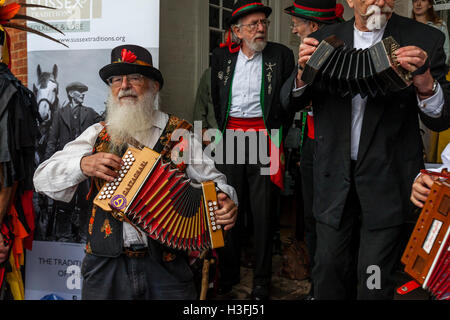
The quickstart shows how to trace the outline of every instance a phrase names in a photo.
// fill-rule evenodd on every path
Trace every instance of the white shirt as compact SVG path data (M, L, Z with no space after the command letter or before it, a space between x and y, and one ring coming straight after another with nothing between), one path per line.
M360 94L352 99L352 118L351 141L351 159L356 161L358 156L361 133L367 101L367 97L363 99ZM417 96L418 105L423 113L430 117L437 118L441 116L445 101L444 100L444 96L440 84L435 95L422 101ZM382 40L386 26L384 28L370 32L365 32L358 30L355 25L354 30L354 48L359 49L365 49L374 45ZM296 80L294 80L295 84L293 91L293 96L296 97L301 96L305 90L307 86L300 88L296 88Z
M261 105L262 68L263 61L261 52L256 52L250 59L243 53L241 48L238 55L232 86L231 106L229 116L237 118L259 118L263 117Z
M34 185L37 192L44 194L53 199L65 202L70 202L74 195L78 185L89 178L82 173L80 166L81 159L85 156L91 155L94 145L99 134L104 127L100 124L94 124L85 131L75 140L67 144L63 150L56 153L49 159L40 165L37 169L34 176ZM204 156L203 163L197 163L188 165L186 171L188 177L198 182L212 180L216 182L218 188L229 196L237 205L238 203L236 192L233 187L227 185L226 177L215 168L214 161ZM148 130L139 134L134 138L150 148L154 148L158 141L169 119L168 115L160 111L154 110L152 121ZM147 238L139 235L135 228L124 221L123 235L124 241L124 246L128 247L132 244L147 244ZM195 153L201 152L201 143L192 143Z

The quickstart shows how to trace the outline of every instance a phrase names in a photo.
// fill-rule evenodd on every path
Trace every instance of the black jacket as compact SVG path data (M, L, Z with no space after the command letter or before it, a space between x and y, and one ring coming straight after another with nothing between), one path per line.
M294 56L292 50L280 44L269 42L263 52L263 56L264 102L262 107L267 130L278 129L282 126L286 127L292 123L293 115L283 112L280 103L280 90L282 85L291 74L294 67ZM232 82L239 52L231 54L228 48L216 48L213 53L211 65L211 89L216 119L220 130L225 130L228 118L229 99ZM283 133L287 133L287 129Z
M445 102L443 114L440 118L430 118L419 110L416 93L413 86L385 97L368 98L363 123L358 157L354 174L354 179L362 210L362 221L370 229L376 229L397 226L405 222L413 207L409 200L413 181L420 169L424 167L423 156L423 146L419 130L419 115L424 123L433 131L441 131L450 127L449 111L450 87L445 78L448 69L445 64L444 35L438 30L424 24L393 14L387 25L384 37L392 36L402 47L410 45L418 46L427 52L431 63L431 72L434 78L439 81L444 93ZM316 134L314 168L314 215L318 221L338 228L342 217L351 182L351 123L352 101L349 96L344 98L320 90L317 85L309 86L301 98L292 98L286 108L290 111L303 109L312 101L314 108L315 130ZM354 19L344 23L327 26L310 36L320 41L332 34L343 40L349 47L353 47L354 38Z
M45 154L45 159L49 159L54 153L63 149L66 144L76 139L75 128L71 128L71 121L72 113L69 104L56 112L54 117L52 120L52 124L49 133L49 138ZM81 133L94 124L103 120L99 114L89 107L81 106L80 113L80 131Z

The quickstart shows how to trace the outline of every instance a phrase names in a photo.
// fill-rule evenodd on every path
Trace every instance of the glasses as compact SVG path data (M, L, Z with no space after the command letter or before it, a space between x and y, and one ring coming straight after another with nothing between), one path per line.
M260 24L265 28L269 27L270 23L270 20L266 19L262 19L254 23L248 24L243 24L238 27L247 27L251 33L255 32L259 24Z
M140 74L131 74L129 75L113 76L107 79L108 84L112 87L119 87L122 85L124 77L128 78L127 79L127 83L128 81L131 85L136 86L142 85L144 80L144 76Z

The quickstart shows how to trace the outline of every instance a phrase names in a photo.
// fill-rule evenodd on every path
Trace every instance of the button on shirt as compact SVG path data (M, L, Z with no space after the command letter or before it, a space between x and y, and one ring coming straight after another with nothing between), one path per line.
M230 117L241 118L259 118L263 117L261 105L262 66L263 61L262 57L262 53L256 53L249 59L241 50L238 55L235 71L233 79L230 113Z
M99 134L105 128L100 124L94 124L81 134L80 137L66 145L63 150L56 153L49 159L40 165L36 171L33 180L36 191L44 194L51 198L59 201L68 202L72 199L79 184L88 179L81 170L80 165L81 159L92 154L93 147ZM236 192L233 187L227 185L225 176L215 168L214 161L204 155L202 162L195 162L187 166L186 172L188 177L195 181L201 182L203 181L212 180L216 182L218 188L229 196L237 205L238 203ZM152 120L147 129L137 134L134 138L141 143L153 149L164 130L169 119L168 115L158 110L154 110ZM123 234L124 244L125 248L135 244L147 244L147 237L144 236L128 223L124 222ZM200 142L191 144L195 154L202 151L202 144Z

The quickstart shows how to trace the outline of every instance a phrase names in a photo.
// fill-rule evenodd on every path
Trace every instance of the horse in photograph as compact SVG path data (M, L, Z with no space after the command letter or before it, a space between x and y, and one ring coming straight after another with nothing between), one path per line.
M59 85L57 81L58 69L56 63L53 67L52 72L43 72L40 65L37 66L37 85L33 83L33 92L35 95L41 120L38 125L40 136L37 142L35 160L37 166L45 160L45 155L50 128L53 117L59 107L59 100L58 96L59 90ZM52 240L47 237L52 233L53 225L53 200L50 199L43 195L34 194L34 205L37 218L36 233L36 240Z
M59 109L59 100L58 96L59 90L59 85L57 81L58 68L56 64L53 67L52 72L42 72L40 64L37 67L37 75L38 83L33 85L33 91L37 99L39 113L42 121L39 123L40 139L39 138L36 159L38 165L45 160L44 155L46 150L46 146L53 115Z

